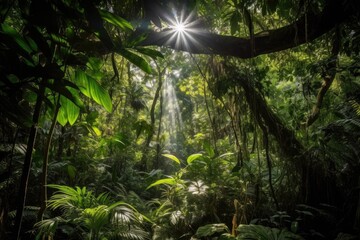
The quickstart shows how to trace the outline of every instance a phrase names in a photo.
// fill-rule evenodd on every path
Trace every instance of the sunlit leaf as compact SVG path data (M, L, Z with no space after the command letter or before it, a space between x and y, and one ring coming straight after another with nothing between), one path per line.
M67 111L66 112L66 116L68 121L70 125L73 125L77 119L79 115L81 109L72 102L66 98L65 97L61 97L61 103L63 110Z
M80 97L78 88L79 87L75 86L77 88L75 88L72 86L66 86L65 89L66 89L72 94L70 95L65 95L66 99L67 98L73 103L77 106L78 106L80 110L82 107L83 109L84 105ZM68 82L66 81L65 80L64 85L68 85L65 83Z
M133 28L131 24L127 21L119 16L114 14L107 11L101 10L99 10L101 17L106 21L114 25L119 27L124 30L133 30Z
M155 186L165 184L169 185L173 185L176 184L176 180L173 178L164 178L166 179L162 179L158 180L147 187L146 189L148 189Z
M96 102L103 106L108 112L111 112L112 110L112 102L110 97L108 93L96 80L91 77L88 77L88 86L91 96L92 99Z
M135 54L125 49L121 49L119 52L120 54L132 63L139 67L141 69L145 72L150 74L152 71L150 64L143 58L138 55Z
M50 34L51 39L55 42L64 46L68 47L70 46L68 41L64 38L59 35L55 34L51 33L53 34Z
M110 97L107 91L93 78L87 75L83 71L79 70L77 70L75 76L78 85L81 92L88 97L89 97L99 104L103 106L108 112L112 112L112 102Z
M66 113L66 108L62 106L61 106L58 113L57 117L57 121L63 126L65 126L68 121L68 119Z
M79 70L75 72L75 77L77 84L77 85L82 93L86 96L89 97L91 97L90 92L88 89L87 85L87 76L84 71Z
M100 129L95 126L92 126L92 129L96 135L97 136L101 136L101 133Z
M203 155L199 153L197 154L193 154L189 156L188 155L187 162L189 164L190 164L195 160L202 156Z
M163 156L172 160L179 164L181 163L179 159L175 156L171 154L162 154Z

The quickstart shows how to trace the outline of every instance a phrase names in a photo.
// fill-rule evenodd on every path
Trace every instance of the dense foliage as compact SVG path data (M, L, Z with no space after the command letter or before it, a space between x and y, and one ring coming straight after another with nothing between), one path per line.
M0 239L242 239L358 239L360 235L360 117L360 3L356 0L230 0L226 1L208 0L130 0L126 1L104 0L4 0L0 5Z

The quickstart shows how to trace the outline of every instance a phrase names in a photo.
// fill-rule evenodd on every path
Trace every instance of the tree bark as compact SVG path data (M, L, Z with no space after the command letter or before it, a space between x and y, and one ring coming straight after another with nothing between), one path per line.
M47 207L47 181L48 171L49 159L50 149L52 141L54 130L57 122L57 118L60 107L60 94L58 94L58 98L55 107L54 113L49 131L46 141L44 152L41 179L41 184L40 205L40 209L38 213L37 220L41 221L43 217L43 215Z
M29 177L32 161L32 155L37 133L37 126L39 119L41 111L41 106L44 98L45 88L44 84L40 83L39 92L37 98L33 115L33 123L30 132L27 144L26 152L24 161L22 173L17 202L17 210L15 220L15 229L14 234L16 235L14 239L19 239L20 237L22 217L23 217L23 213L26 201L26 196L28 184Z

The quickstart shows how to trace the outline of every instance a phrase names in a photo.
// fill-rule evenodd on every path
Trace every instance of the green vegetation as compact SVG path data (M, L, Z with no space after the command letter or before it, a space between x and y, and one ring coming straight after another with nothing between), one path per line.
M0 7L0 239L78 239L101 240L124 239L189 239L193 240L278 239L358 239L360 235L360 69L360 3L356 0L227 0L168 0L91 1L83 0L3 0Z

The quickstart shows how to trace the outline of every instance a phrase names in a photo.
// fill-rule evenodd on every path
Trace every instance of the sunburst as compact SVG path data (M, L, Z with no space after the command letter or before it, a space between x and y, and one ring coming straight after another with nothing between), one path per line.
M198 20L194 20L193 13L188 14L190 15L185 16L185 11L181 11L178 15L174 9L171 16L170 14L166 19L169 25L168 37L167 44L171 44L175 43L175 48L180 49L189 49L190 47L198 45L198 43L194 37L195 34L199 34L201 30L195 26L197 26Z

